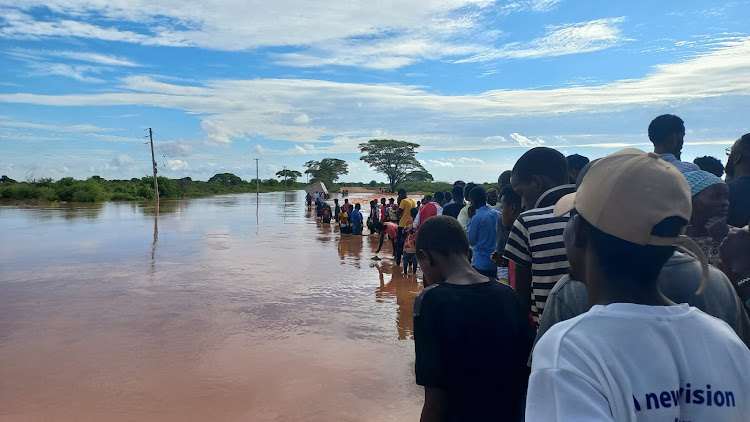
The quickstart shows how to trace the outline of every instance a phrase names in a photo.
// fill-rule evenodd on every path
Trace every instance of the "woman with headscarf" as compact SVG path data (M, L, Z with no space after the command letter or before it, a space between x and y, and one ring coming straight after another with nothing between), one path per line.
M711 173L702 170L683 173L690 184L692 197L692 214L690 224L687 229L687 235L695 241L705 254L710 264L716 267L720 267L721 260L719 254L719 247L731 230L734 231L738 229L731 227L727 224L729 207L728 192L728 187L722 179Z

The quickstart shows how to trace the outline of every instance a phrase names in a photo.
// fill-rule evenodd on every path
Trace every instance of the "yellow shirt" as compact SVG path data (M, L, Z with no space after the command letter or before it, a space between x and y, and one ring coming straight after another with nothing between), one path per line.
M405 227L407 222L411 219L411 209L416 207L416 203L413 199L405 198L399 203L399 207L403 212L400 219L399 223L399 227Z

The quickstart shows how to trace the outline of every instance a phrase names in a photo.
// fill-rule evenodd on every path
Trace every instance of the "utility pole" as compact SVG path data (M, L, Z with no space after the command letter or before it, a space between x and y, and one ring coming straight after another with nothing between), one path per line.
M284 168L284 178L285 188L285 192L287 189L287 170L285 165Z
M153 172L154 182L155 196L157 204L159 203L159 195L157 175L157 164L154 157L154 150L153 141L152 130L153 129L149 128L149 133L151 149Z
M259 194L259 174L258 167L259 159L255 158L254 160L256 161L256 196L260 195Z

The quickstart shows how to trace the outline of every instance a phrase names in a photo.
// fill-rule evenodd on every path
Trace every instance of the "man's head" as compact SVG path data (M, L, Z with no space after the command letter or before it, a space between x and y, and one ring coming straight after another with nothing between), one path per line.
M338 198L334 198L334 202L337 206L339 202L339 199Z
M433 196L431 195L425 195L423 203L431 202L433 198Z
M454 182L453 186L459 186L463 187L467 184L465 182L461 180L458 180Z
M444 203L444 193L441 191L437 191L439 192L435 192L434 197L435 198L433 198L435 202L441 205Z
M361 209L361 205L360 203L356 203L354 208L357 210L360 210Z
M380 222L379 220L374 226L376 231L380 232L384 232L386 228L386 226L384 222Z
M717 176L718 177L722 177L724 173L724 167L720 160L710 156L697 157L699 158L694 159L693 163L697 165L700 169L708 172Z
M602 300L602 292L607 292L612 300L612 292L639 292L646 287L655 288L658 275L663 265L672 254L676 245L681 245L702 256L696 245L680 234L689 221L692 205L689 186L686 179L678 170L654 153L647 153L634 149L626 149L601 159L591 167L576 193L564 196L556 206L554 212L557 217L571 211L571 217L563 235L571 267L571 276L587 284L591 304ZM708 270L705 257L701 257L705 276Z
M480 186L476 186L471 190L470 195L470 199L473 206L475 210L480 208L486 205L487 199L486 193L484 189Z
M463 191L463 196L465 201L470 201L471 199L470 193L477 186L474 182L469 182L464 186Z
M507 170L502 173L501 174L498 179L498 189L501 193L505 187L510 185L511 175L512 177L512 172L511 170Z
M343 201L348 204L349 203L349 199L348 198Z
M453 200L453 196L451 192L446 191L445 193L444 191L444 203L445 203L449 202Z
M729 212L729 192L728 185L719 177L706 171L701 170L684 173L684 175L690 185L692 198L692 208L691 225L703 228L708 220L714 218L727 220Z
M499 199L499 195L498 190L494 188L490 188L490 189L486 191L487 199L487 204L491 206L493 206L497 205Z
M453 197L455 202L458 203L463 203L464 201L464 187L460 185L458 185L453 187L452 192Z
M407 197L407 193L405 189L402 188L398 190L398 198L399 200L403 199Z
M423 272L426 285L436 284L445 280L445 269L447 265L470 265L466 258L469 252L469 244L468 239L463 229L456 219L448 216L435 216L428 219L419 226L416 239L416 254L419 265Z
M677 159L681 159L681 151L683 146L685 133L685 128L683 120L677 116L669 114L665 114L657 117L651 122L648 128L648 136L654 146L654 150L657 154L672 153Z
M386 205L387 201L386 198L381 198L380 202L382 205Z
M567 157L568 170L569 174L569 183L573 184L577 182L576 181L580 172L585 165L589 163L589 159L586 157L578 154L574 154Z
M531 149L522 155L516 163L512 171L511 184L514 190L522 197L524 209L529 210L533 209L541 195L548 190L568 183L569 179L566 157L556 150L544 147L537 147Z
M414 208L414 207L410 209L410 214L413 220L417 216L418 212L417 208Z
M726 171L728 178L733 179L750 175L750 133L744 135L734 143L729 152L728 163L727 161Z
M389 198L389 204L391 204L391 205L395 203L395 199L393 198Z
M501 193L501 198L500 202L501 206L501 214L503 226L510 229L522 211L521 198L512 188L511 186L506 186Z

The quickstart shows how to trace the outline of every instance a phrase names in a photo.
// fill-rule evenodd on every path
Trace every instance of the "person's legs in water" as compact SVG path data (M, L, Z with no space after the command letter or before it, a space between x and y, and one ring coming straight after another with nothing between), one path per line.
M397 234L397 241L395 259L396 257L396 264L400 266L402 257L403 247L405 240L406 235L403 227L398 227Z

